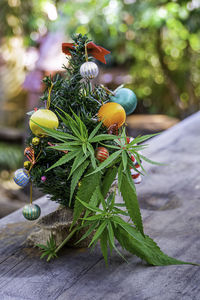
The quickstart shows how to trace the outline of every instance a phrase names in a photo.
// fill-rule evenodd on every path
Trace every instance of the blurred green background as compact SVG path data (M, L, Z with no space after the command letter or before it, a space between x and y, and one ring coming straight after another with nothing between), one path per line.
M7 177L5 170L9 171L21 166L23 152L21 147L25 130L25 113L37 105L39 97L42 91L41 79L46 74L53 73L57 71L61 72L62 65L65 61L65 55L61 53L61 43L70 41L71 34L76 33L86 34L96 43L110 50L112 55L107 56L107 65L100 64L101 71L98 81L110 88L117 88L121 83L135 91L139 101L138 106L133 115L165 115L173 124L198 110L200 105L200 0L189 1L143 0L100 0L59 0L55 1L43 0L0 0L0 165L1 177ZM167 120L160 118L161 123ZM143 123L140 118L139 124Z

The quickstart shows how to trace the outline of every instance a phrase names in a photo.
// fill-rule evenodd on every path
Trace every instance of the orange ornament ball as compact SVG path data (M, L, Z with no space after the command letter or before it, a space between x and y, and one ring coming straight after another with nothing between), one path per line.
M124 109L120 104L112 102L109 102L103 105L102 105L98 112L98 116L99 120L103 122L104 125L108 128L112 125L117 124L119 129L125 122L126 118L126 113Z

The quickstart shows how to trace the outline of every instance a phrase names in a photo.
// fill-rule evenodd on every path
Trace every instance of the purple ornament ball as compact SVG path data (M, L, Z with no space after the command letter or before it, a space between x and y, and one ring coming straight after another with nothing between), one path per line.
M42 176L41 178L41 182L45 182L47 178L45 177L47 176Z

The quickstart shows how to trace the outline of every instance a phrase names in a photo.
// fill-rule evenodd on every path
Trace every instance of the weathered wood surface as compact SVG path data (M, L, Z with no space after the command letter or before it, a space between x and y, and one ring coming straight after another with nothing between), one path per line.
M157 300L200 300L200 267L190 266L149 267L138 258L129 254L125 255L130 263L123 262L115 253L110 260L109 267L106 268L98 245L93 252L86 249L64 249L57 260L48 263L39 260L39 253L37 249L29 249L23 244L28 233L32 230L34 223L25 222L19 211L0 220L0 300L25 299L47 299L72 300L108 299L142 300L146 299ZM199 112L150 141L146 154L153 159L168 163L168 166L158 166L148 167L148 174L141 185L137 187L144 220L145 232L154 238L164 252L170 255L187 261L200 262L199 252L200 246L200 131L200 112ZM54 209L55 205L42 198L39 202L43 212Z

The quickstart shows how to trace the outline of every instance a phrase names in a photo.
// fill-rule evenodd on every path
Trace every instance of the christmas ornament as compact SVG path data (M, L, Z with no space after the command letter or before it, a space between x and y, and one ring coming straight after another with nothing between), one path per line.
M86 44L86 46L88 54L92 56L98 60L106 64L105 55L109 54L111 52L104 48L95 44L96 43L90 42ZM75 50L76 45L73 43L62 43L62 52L68 55L71 55L70 50Z
M139 171L140 173L141 172L141 168L139 164L136 160L134 156L131 153L131 159L134 164L134 166L139 172L138 172L132 168L130 168L131 170L131 176L134 181L135 184L137 184L141 183L142 179L141 175L140 175ZM133 138L127 137L127 142L128 144L132 142L135 139Z
M32 140L32 144L35 146L39 145L40 141L40 138L36 137L35 136Z
M46 176L42 176L41 178L41 182L45 182L47 178Z
M28 220L32 221L38 219L40 217L41 211L40 207L38 205L34 204L30 203L32 204L28 204L24 206L22 212L24 217Z
M16 184L22 187L25 187L28 183L30 179L30 175L29 175L28 171L22 168L17 170L16 169L14 176L14 178L13 178Z
M80 73L82 77L88 79L92 79L96 77L97 77L98 73L99 73L98 66L93 62L86 62L82 64L80 68Z
M117 135L119 134L118 129L118 125L116 124L112 125L108 128L108 134L112 134Z
M28 170L29 170L30 166L31 166L31 162L29 161L25 161L24 164L24 168Z
M98 113L99 120L103 122L104 125L108 128L112 125L118 124L117 125L119 129L125 122L126 116L126 114L124 108L119 104L118 103L110 102L101 106Z
M33 165L34 165L36 161L35 158L34 149L31 147L27 147L26 149L25 147L24 154Z
M37 136L43 137L47 135L47 133L45 133L43 129L40 128L37 124L48 128L49 129L55 129L58 127L59 123L57 116L56 117L55 113L48 109L40 109L33 113L33 114L30 119L29 125L32 132L34 134ZM34 123L35 122L37 123Z
M114 96L111 96L110 99L111 102L119 103L125 110L127 115L130 115L135 109L137 105L137 99L135 93L131 90L127 88L122 88L118 90L117 90Z
M104 147L98 147L96 151L96 156L97 160L99 160L101 162L105 161L109 156L109 154L108 150Z

